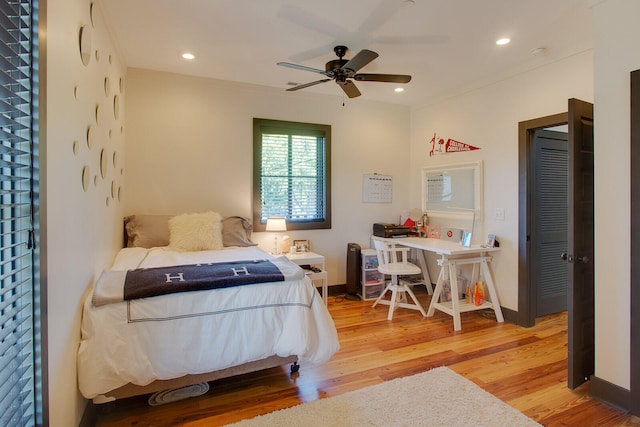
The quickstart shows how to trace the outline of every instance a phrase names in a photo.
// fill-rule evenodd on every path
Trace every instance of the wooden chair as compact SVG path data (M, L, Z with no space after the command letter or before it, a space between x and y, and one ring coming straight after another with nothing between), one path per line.
M400 280L400 276L422 274L421 268L416 265L408 262L408 252L411 248L401 247L396 247L388 244L383 240L373 237L374 246L377 254L379 264L378 271L383 274L391 276L391 280L387 284L384 290L373 304L372 308L378 304L389 305L389 309L387 319L392 320L393 314L396 307L406 308L420 311L425 318L427 314L418 301L408 284ZM388 291L392 291L390 300L382 299ZM414 303L407 303L406 293L410 296ZM399 260L399 253L401 256Z

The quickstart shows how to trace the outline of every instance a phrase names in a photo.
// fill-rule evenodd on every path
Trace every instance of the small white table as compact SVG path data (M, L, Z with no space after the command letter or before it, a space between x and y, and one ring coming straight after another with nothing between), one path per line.
M454 330L461 330L460 313L470 311L492 308L499 323L504 321L489 264L492 258L489 253L500 249L480 246L463 247L460 243L431 238L406 237L404 238L389 238L383 239L391 244L395 244L435 253L441 256L438 262L440 270L437 282L427 314L428 318L433 316L436 309L453 316ZM475 283L478 279L481 270L486 283L486 288L491 300L479 305L468 303L463 299L458 299L457 265L473 264L471 283ZM440 301L445 279L449 279L451 288L451 301ZM419 260L426 280L430 279L427 266L423 257L419 253Z
M297 252L295 253L291 253L283 254L291 261L299 265L307 265L318 268L321 271L317 272L305 269L305 274L310 278L312 282L317 281L322 281L322 297L325 304L328 304L328 276L325 270L325 256L312 252Z

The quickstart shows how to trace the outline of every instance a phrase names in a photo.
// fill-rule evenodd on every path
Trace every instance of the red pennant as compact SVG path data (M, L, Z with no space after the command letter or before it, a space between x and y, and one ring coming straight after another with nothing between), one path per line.
M479 148L462 142L451 139L450 138L446 140L443 138L439 138L434 132L434 137L430 140L431 146L431 150L429 153L430 157L436 154L441 154L453 152L462 152L467 151L478 150Z

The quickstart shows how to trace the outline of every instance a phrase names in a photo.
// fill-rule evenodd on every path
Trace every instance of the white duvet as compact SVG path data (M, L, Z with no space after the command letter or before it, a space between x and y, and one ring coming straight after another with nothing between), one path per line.
M92 292L87 296L84 306L78 362L79 389L86 398L94 398L128 383L144 386L158 379L173 379L189 374L199 374L227 368L274 355L283 356L297 355L300 362L325 363L339 348L337 333L333 321L319 294L308 278L299 280L248 285L221 289L180 293L98 306L92 305ZM211 262L273 258L269 254L255 247L227 248L218 251L176 252L166 248L124 248L118 254L111 269L120 270Z

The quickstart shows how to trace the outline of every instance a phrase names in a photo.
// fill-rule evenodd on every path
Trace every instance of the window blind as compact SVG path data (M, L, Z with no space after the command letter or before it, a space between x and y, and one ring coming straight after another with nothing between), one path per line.
M270 217L285 217L288 223L316 221L323 221L326 217L325 190L325 139L323 135L298 135L294 133L272 133L268 131L263 131L262 138L260 191L261 195L261 222L265 222Z
M34 1L26 0L5 0L0 3L0 221L1 258L0 263L0 426L27 426L36 424L35 406L34 329L33 230L32 211L34 149L33 134L33 116L34 102L32 91L34 73L32 16Z

